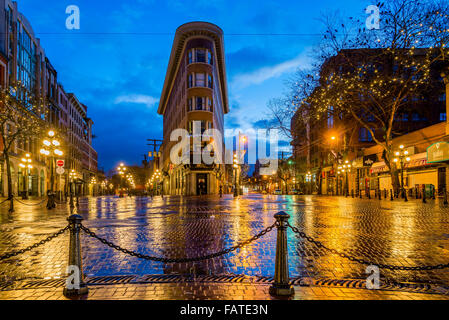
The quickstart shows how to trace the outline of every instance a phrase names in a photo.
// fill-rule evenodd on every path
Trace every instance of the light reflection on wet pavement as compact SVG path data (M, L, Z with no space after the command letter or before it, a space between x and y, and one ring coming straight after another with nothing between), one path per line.
M173 258L195 257L213 253L237 244L253 236L274 222L273 215L282 209L291 215L290 223L327 246L365 260L388 264L410 266L434 265L449 262L449 238L448 217L449 209L438 200L428 200L427 205L413 199L407 203L400 201L357 199L338 197L296 196L278 196L251 194L236 199L229 195L222 197L182 197L128 198L106 197L80 199L80 213L83 217L85 225L100 236L124 248L148 255ZM111 249L98 241L83 234L83 257L84 271L87 276L169 274L223 275L238 274L265 276L273 276L277 232L273 231L250 245L224 256L200 262L184 263L165 263L142 260ZM65 226L68 210L67 205L58 205L57 210L49 211L44 207L28 206L16 204L16 213L8 214L6 205L0 206L0 254L26 247ZM338 279L365 279L365 266L350 261L298 238L290 229L288 237L290 276L295 277L331 278ZM68 235L64 234L50 243L27 253L0 263L0 275L12 279L51 278L62 276L65 272L68 247ZM449 286L449 274L447 269L431 271L397 271L381 270L381 277L401 282L429 282Z

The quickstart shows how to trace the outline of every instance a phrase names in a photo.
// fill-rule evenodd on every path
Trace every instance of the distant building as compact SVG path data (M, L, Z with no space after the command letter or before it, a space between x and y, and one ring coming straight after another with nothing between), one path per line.
M176 32L159 106L158 113L163 115L163 138L161 163L160 167L164 176L163 190L164 194L183 195L217 194L221 183L217 177L217 172L224 172L224 165L191 164L175 165L170 161L170 151L172 146L178 142L170 142L170 135L173 130L180 128L187 130L192 136L194 120L199 122L202 134L205 130L214 128L221 132L223 137L224 121L224 114L229 112L223 37L223 31L215 25L205 22L192 22L180 26ZM189 155L192 160L193 150Z

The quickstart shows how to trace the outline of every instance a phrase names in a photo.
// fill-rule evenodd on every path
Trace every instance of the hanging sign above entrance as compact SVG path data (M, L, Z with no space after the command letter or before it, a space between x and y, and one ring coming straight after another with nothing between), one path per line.
M430 163L440 162L445 161L449 161L449 143L447 142L438 142L433 144L427 148L427 162Z

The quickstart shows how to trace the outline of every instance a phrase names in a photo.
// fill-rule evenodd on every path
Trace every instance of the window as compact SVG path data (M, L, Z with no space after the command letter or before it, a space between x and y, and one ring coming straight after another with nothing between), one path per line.
M439 101L444 102L442 101L446 101L446 94L444 93L440 95L439 96Z
M198 87L205 87L205 74L203 73L196 73L195 76L195 86Z
M372 142L373 140L373 139L370 132L365 128L360 128L359 133L359 141L362 142Z
M211 75L208 75L208 87L212 89L213 88L213 84L212 77Z
M197 97L196 100L196 110L203 110L204 106L205 108L204 99L206 98L201 97Z
M446 113L440 113L440 121L446 121Z
M212 55L210 51L208 49L207 53L208 57L208 62L211 66L213 64Z
M193 109L193 98L189 98L191 99L188 99L188 111L192 111Z
M213 111L212 106L212 101L209 97L207 100L208 100L208 111L212 111L211 112Z
M196 49L196 62L205 63L206 61L206 50L204 49Z
M194 75L190 74L188 76L188 88L194 87L193 86L193 76Z
M333 106L331 106L329 107L328 124L328 128L333 128L334 124L333 113L333 108L334 110Z
M188 64L194 63L193 62L193 50L190 50L188 53Z

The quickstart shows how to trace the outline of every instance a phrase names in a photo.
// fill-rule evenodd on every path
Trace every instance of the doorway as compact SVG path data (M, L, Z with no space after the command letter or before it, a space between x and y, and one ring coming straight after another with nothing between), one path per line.
M445 167L441 167L439 168L438 169L438 192L441 193L442 191L442 190L446 189L446 169Z
M197 176L196 187L197 185L197 195L206 195L207 193L207 174L206 174L203 173L195 175Z

